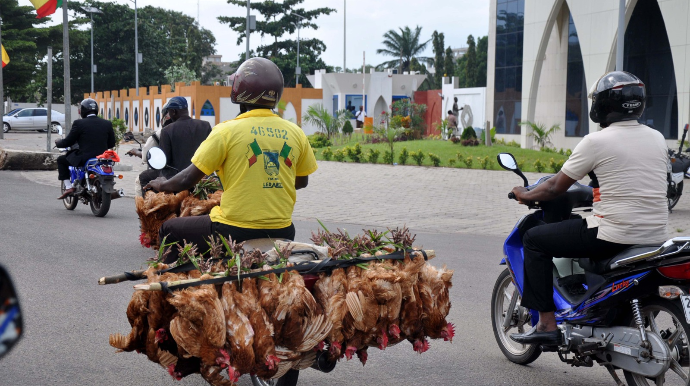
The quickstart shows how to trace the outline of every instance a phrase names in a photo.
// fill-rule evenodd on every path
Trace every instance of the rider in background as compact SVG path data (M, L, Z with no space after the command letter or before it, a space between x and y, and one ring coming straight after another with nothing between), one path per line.
M556 345L560 343L560 331L557 327L552 283L553 257L602 259L611 257L634 244L662 243L667 240L667 146L661 133L637 122L645 109L646 87L639 78L627 72L615 71L605 75L592 86L589 96L592 100L590 115L592 121L600 124L603 130L586 135L577 146L558 174L530 191L523 187L515 187L512 191L521 205L534 201L549 201L566 192L573 183L589 175L593 189L593 215L583 219L574 219L534 227L527 231L523 238L525 263L524 268L525 281L521 306L539 311L539 322L531 331L521 334L512 334L511 338L518 343Z
M148 152L151 148L160 146L160 134L163 128L172 123L172 121L167 110L168 104L166 103L161 112L163 116L162 118L161 127L153 133L147 140L141 150L136 148L129 150L126 154L130 156L136 156L142 158L142 164L147 165L148 156ZM162 171L149 168L141 173L137 177L135 180L135 196L144 196L143 189L142 189L147 183L161 175ZM143 179L144 183L141 182Z
M219 234L239 242L254 238L294 239L295 229L292 223L292 214L296 198L296 190L308 186L308 176L317 170L317 164L307 137L300 127L280 117L272 112L282 95L284 82L282 74L277 66L269 60L262 58L251 58L243 63L232 77L231 101L240 105L241 114L234 119L217 125L195 153L190 166L169 180L158 178L146 187L165 192L178 192L192 187L205 176L216 171L221 180L224 190L220 205L213 208L210 215L176 218L166 221L160 229L160 240L167 236L166 243L190 242L204 247L210 236ZM165 260L169 262L177 260L177 253L170 253Z
M90 159L100 155L110 148L115 147L115 136L111 122L97 116L98 110L98 103L94 100L89 98L82 101L79 108L79 113L82 118L74 121L71 129L67 137L63 139L56 139L55 142L56 147L61 148L71 147L77 144L79 148L71 150L66 154L62 155L57 158L58 173L58 179L64 182L66 190L57 200L61 200L74 193L75 189L71 186L69 166L82 166Z

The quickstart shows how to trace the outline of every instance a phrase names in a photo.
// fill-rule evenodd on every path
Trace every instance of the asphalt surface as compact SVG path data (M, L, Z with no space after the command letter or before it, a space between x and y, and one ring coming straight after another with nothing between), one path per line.
M0 361L0 385L205 385L200 376L192 375L179 382L173 380L166 371L139 353L117 353L108 343L109 333L129 333L125 311L133 291L131 282L105 286L97 286L98 277L141 268L152 251L143 249L138 242L138 221L133 200L126 198L113 201L109 214L104 218L95 218L88 207L81 204L73 211L67 211L56 198L59 189L30 181L17 172L0 171L0 263L10 271L19 294L25 323L25 335L13 351ZM418 356L407 341L383 351L369 349L369 361L364 368L358 361L340 362L333 372L326 375L310 368L300 374L300 385L390 385L413 384L436 385L614 385L613 381L603 368L573 368L561 363L553 353L544 354L533 364L526 366L513 365L503 356L494 339L490 321L490 296L496 278L501 271L502 238L494 236L426 232L413 229L417 234L417 244L438 251L433 265L446 264L455 271L451 296L453 305L448 320L457 325L454 343L433 340L427 353ZM296 222L298 240L307 241L311 232L320 226L315 222ZM351 234L361 231L361 225L326 222L328 228L345 227ZM248 377L243 377L238 385L252 385ZM334 205L345 205L343 201L331 197ZM381 223L381 227L403 225Z

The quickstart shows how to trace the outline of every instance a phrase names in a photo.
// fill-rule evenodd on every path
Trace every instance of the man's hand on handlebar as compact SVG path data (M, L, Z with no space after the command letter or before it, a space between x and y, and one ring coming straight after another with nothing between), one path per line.
M529 200L522 200L521 198L522 194L528 192L528 189L524 187L520 186L515 186L512 190L509 195L509 198L512 198L516 200L521 204L525 205L529 205Z
M167 179L163 177L159 177L154 180L149 182L143 189L146 191L147 190L152 190L156 192L160 192L161 190L161 184L166 181L167 181Z
M124 154L131 156L136 156L140 158L142 157L142 151L139 149L134 148L132 149L131 149L127 152Z

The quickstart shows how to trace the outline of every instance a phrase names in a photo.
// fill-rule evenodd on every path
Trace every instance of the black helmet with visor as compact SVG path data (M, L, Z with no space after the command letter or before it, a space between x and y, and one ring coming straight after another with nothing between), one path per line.
M614 71L606 74L599 79L591 88L588 96L592 101L590 112L590 117L593 122L598 123L603 127L608 127L611 123L630 120L638 120L644 111L646 98L646 91L644 83L636 76L630 73L622 71Z

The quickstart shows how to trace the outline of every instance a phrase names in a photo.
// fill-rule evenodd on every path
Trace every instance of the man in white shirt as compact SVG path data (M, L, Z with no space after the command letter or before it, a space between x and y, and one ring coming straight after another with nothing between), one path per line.
M364 118L367 116L365 110L364 112L363 106L360 106L360 110L355 114L356 122L356 127L358 128L362 128L363 126Z
M520 203L551 200L564 193L572 184L588 175L592 178L593 196L593 215L585 219L573 219L534 227L527 231L523 238L525 262L524 267L525 280L521 305L539 312L539 322L531 331L521 334L512 334L511 338L519 343L530 344L559 345L562 337L556 323L552 278L552 257L587 257L594 260L608 258L635 244L663 243L667 238L667 147L662 133L636 122L644 111L646 92L643 81L628 72L616 71L605 75L597 81L590 92L592 103L590 118L604 129L584 137L559 173L530 191L523 187L515 187L512 191Z

